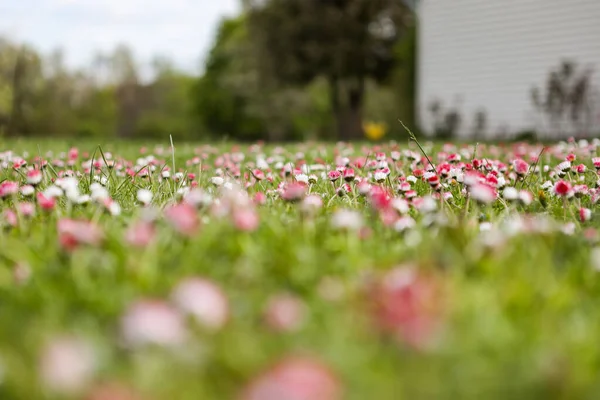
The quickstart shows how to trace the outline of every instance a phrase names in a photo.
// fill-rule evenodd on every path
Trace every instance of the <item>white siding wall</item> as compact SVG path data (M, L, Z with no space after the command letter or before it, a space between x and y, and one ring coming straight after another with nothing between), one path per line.
M487 135L496 135L505 132L514 133L528 129L545 129L533 110L530 93L532 86L544 86L549 70L558 66L562 59L568 58L580 65L594 67L594 86L600 89L600 0L420 0L418 4L419 23L418 118L423 129L430 131L433 123L428 108L433 100L440 99L446 107L457 105L463 118L461 134L468 134L472 129L475 111L485 109L488 119ZM600 114L594 119L600 124Z

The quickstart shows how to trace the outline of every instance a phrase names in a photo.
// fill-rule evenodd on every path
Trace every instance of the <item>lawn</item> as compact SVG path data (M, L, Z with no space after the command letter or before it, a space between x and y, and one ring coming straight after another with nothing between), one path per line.
M553 144L461 145L424 143L244 145L226 144L105 144L2 140L0 160L0 399L86 399L90 400L179 399L302 400L368 399L592 399L600 397L600 232L598 177L600 141L570 141Z

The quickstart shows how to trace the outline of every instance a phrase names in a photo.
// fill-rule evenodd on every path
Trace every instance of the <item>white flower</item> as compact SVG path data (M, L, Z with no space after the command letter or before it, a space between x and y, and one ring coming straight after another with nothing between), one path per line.
M497 179L497 187L500 188L505 187L506 185L506 181L505 177L501 175Z
M107 208L109 212L112 216L117 216L121 214L121 207L118 202L117 202L113 200L113 201L110 202Z
M541 185L541 187L542 189L547 190L553 187L555 185L549 180L545 182Z
M136 196L137 200L144 205L149 205L152 201L153 195L152 191L151 191L147 189L139 189Z
M107 190L107 189L100 185L96 185L96 187L93 183L90 187L91 191L91 199L97 202L100 202L109 198L109 194Z
M412 217L408 216L403 216L396 221L394 225L394 229L398 232L403 232L416 226L416 222L415 221Z
M568 170L571 169L571 162L569 161L563 161L556 166L556 169L559 171L563 171L563 172Z
M561 227L561 231L566 235L572 236L575 232L576 227L574 223L570 222L571 223L567 223Z
M375 181L380 182L384 181L387 177L387 175L386 173L381 171L382 170L379 170L374 173L374 177Z
M418 178L413 175L409 175L406 179L407 182L413 183L413 184L417 182Z
M43 192L44 197L49 198L57 198L63 196L63 191L58 187L53 185L49 187Z
M74 203L76 203L78 200L80 196L80 193L77 187L70 187L66 189L65 193L68 200Z
M224 178L217 176L210 178L211 183L216 186L221 186L225 183Z
M261 170L265 170L269 168L269 165L264 158L260 157L261 158L257 158L256 165L257 168Z
M22 195L28 197L28 196L32 196L35 192L35 188L33 186L29 185L25 185L20 188L20 190Z
M309 182L309 177L305 174L297 174L295 177L296 181L302 183L308 184Z
M399 213L404 214L408 213L410 209L409 203L405 200L401 198L397 197L396 197L392 200L391 204L393 208L399 212Z
M80 195L74 202L74 203L79 204L84 204L88 203L91 199L92 198L88 195Z
M201 190L196 188L197 189L193 189L184 195L184 201L189 204L195 207L199 208L209 206L212 202L212 196L206 193Z
M518 195L519 199L523 204L528 206L529 205L533 202L533 196L530 191L525 190L521 190Z
M489 222L482 222L481 224L480 222L479 228L481 232L487 232L491 231L492 227L493 227L491 223Z
M421 213L429 213L434 212L437 208L437 202L430 196L426 196L421 199L422 200L415 205Z
M331 226L337 229L359 230L363 225L363 218L361 214L357 212L352 210L343 209L335 212L331 219Z
M170 178L171 174L170 176L170 171L167 170L163 170L161 174L162 178L166 179Z
M190 189L189 187L186 186L179 188L176 193L178 194L177 195L182 197L189 193Z
M40 183L41 182L43 177L42 173L38 170L37 171L28 173L27 176L27 183L32 185L36 185Z
M519 195L519 194L516 188L512 187L506 187L503 191L503 198L509 201L513 201L518 199Z

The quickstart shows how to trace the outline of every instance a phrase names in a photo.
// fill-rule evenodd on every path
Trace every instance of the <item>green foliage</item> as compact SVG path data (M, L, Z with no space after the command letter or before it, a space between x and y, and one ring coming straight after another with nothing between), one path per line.
M410 12L401 2L382 0L350 0L338 1L272 0L264 2L250 2L249 17L253 39L257 44L261 73L270 79L287 84L306 85L318 78L324 78L328 81L331 112L336 124L339 138L345 140L362 138L362 121L365 98L365 87L369 79L381 83L387 81L397 64L397 58L394 49L398 42L406 33Z
M219 28L214 45L208 56L204 74L197 82L193 90L194 111L201 127L216 135L234 137L241 140L254 140L260 138L264 132L264 125L257 116L249 114L247 107L251 99L246 87L248 83L244 75L253 71L244 71L244 63L248 60L244 56L246 41L246 28L244 19L240 17L235 19L224 20Z
M570 236L551 228L550 219L566 222L562 200L549 196L547 210L534 203L490 206L468 205L456 185L448 187L454 199L447 202L440 221L409 211L419 224L407 235L385 226L359 195L337 196L335 185L325 178L310 186L312 193L325 194L324 208L308 219L298 205L284 204L274 190L282 178L252 186L249 193L271 191L264 206L258 208L261 224L254 233L236 230L227 218L218 218L210 207L196 211L205 222L196 236L182 237L159 217L155 244L142 248L131 247L124 239L131 224L154 214L136 204L135 193L141 186L154 192L157 215L173 201L173 181L158 179L162 166L172 164L167 142L148 149L157 156L158 167L151 179L120 176L105 166L91 174L108 178L107 187L124 212L115 218L101 211L99 204L61 206L61 214L40 212L32 218L19 217L20 225L12 229L3 223L0 238L0 399L49 399L39 373L46 345L64 334L88 340L96 353L92 385L118 382L154 399L238 399L244 388L273 363L290 354L309 355L323 360L338 377L346 399L594 399L599 391L600 277L589 243L595 239L583 234L588 228L599 229L597 210L588 197L569 199L569 212L582 206L594 209L594 220L582 223L569 214L568 221L576 224L576 233ZM144 298L169 303L175 285L197 275L219 284L230 304L229 320L221 330L211 331L186 320L190 336L184 347L148 346L134 349L124 346L121 337L122 318L132 303ZM398 265L438 278L443 289L443 317L433 344L417 349L374 327L368 301L368 284ZM188 173L186 161L202 153L207 171L197 174L200 189L217 196L217 190L210 182L216 159L226 153L242 152L249 167L257 155L291 161L299 151L309 166L324 158L333 167L336 153L362 158L361 146L289 145L276 152L271 146L198 146L175 143L175 165ZM264 311L272 295L284 292L298 297L307 308L306 321L294 332L275 332L265 325ZM106 236L100 247L82 246L70 252L60 248L55 223L66 216L97 221ZM2 148L32 155L53 151L55 156L68 148L68 142L31 140L1 141ZM366 222L360 233L333 229L330 215L341 208L357 209ZM141 149L129 143L107 141L101 150L119 160L136 160ZM476 157L486 159L520 149L481 145ZM102 153L89 142L79 142L79 150L89 154L72 168L81 173L81 162ZM544 154L539 164L555 165L567 143ZM519 186L537 186L549 177L542 167ZM507 230L480 231L479 216L483 212L496 228L508 223ZM393 164L393 177L410 174L410 161ZM12 167L0 170L0 180L21 178ZM419 180L414 187L420 196L432 193L428 183ZM79 372L76 356L63 358L68 371ZM529 213L542 219L510 220L518 213ZM12 208L14 199L0 199L0 211ZM50 185L53 171L47 168L41 190ZM594 186L596 174L583 174L585 185ZM403 276L388 283L401 287L411 282ZM28 266L30 275L23 279L17 266ZM432 158L439 148L424 146ZM145 321L148 326L161 325L161 319ZM578 160L592 168L588 155ZM383 146L380 151L409 149ZM462 221L453 221L465 209ZM400 298L393 306L406 304Z

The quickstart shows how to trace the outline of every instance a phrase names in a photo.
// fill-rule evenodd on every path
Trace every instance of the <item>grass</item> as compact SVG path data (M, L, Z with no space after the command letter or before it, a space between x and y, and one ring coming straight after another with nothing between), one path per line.
M600 390L600 276L598 272L596 183L598 179L592 160L598 152L598 143L563 143L547 147L537 162L541 146L521 144L507 146L481 145L442 149L441 145L423 145L423 151L437 168L441 185L436 189L420 176L412 186L416 200L396 190L400 178L416 174L429 164L414 144L257 146L175 144L174 154L167 141L161 150L150 144L142 156L138 144L80 145L72 166L66 165L70 142L2 141L4 166L0 171L0 181L26 185L27 168L39 168L38 156L50 162L35 192L48 194L48 187L67 185L57 177L73 170L78 196L102 192L96 187L102 181L110 199L121 207L118 214L103 199L81 204L64 194L56 196L54 208L42 210L40 201L15 192L0 201L0 399L102 398L118 398L116 386L145 399L214 399L245 398L267 380L289 394L306 385L314 391L301 399L419 399L596 398ZM530 192L532 202L512 201L490 181L469 186L459 177L446 177L440 170L451 153L462 154L462 163L476 159L493 161L493 169L510 186ZM299 176L280 174L286 163L333 169L347 157L357 176L372 186L361 196L358 181L349 182L350 192L339 195L344 180L329 181L326 170L312 169L318 180L291 196ZM216 287L228 307L225 324L214 323L219 307L200 289L183 305L173 299L179 285L198 277ZM310 360L308 369L318 376L311 384L295 385L275 372L283 365L296 365L298 355ZM563 199L551 189L558 181L588 186L588 191ZM194 184L205 197L191 215L173 205L192 202L186 193ZM135 247L127 233L136 225L151 227L152 239ZM384 182L373 181L378 165L368 166L383 151L390 170ZM561 178L555 167L571 153L578 157L571 165L586 164L585 174L570 167ZM518 157L530 163L525 177L516 177L511 162ZM135 197L143 187L153 192L152 205L142 206ZM419 201L450 192L448 200L434 199L435 211L419 206ZM86 225L62 232L58 221L83 220ZM481 184L498 196L489 201L477 195L475 186ZM324 206L307 211L307 193L320 197ZM255 180L258 158L269 164L262 171L273 179ZM241 191L215 186L213 177L241 186ZM392 198L411 203L409 211L396 212ZM35 216L27 217L20 209L22 202L35 204ZM146 304L150 317L132 317L138 304ZM412 219L414 226L402 230L398 219ZM146 178L139 172L150 164L156 167ZM452 164L460 174L468 176L466 165ZM21 156L29 162L24 167L13 168ZM592 218L580 218L580 209L589 210ZM276 395L261 394L262 400L282 399ZM97 240L90 231L92 225L102 233ZM392 160L392 151L400 151L400 161ZM84 161L98 162L88 172ZM175 170L183 173L183 179L173 180ZM478 171L490 178L485 163ZM261 192L265 201L252 201ZM282 200L289 195L298 201Z

